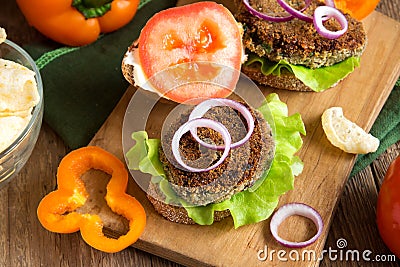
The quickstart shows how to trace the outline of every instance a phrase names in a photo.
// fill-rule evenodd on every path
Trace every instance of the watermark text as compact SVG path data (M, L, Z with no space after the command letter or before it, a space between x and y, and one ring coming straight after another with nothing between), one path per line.
M327 257L331 261L351 261L380 262L392 262L396 261L396 256L392 254L375 254L370 250L367 249L362 251L353 249L347 249L347 241L343 238L339 238L336 243L337 248L327 247L329 248L322 250L319 254L314 250L310 250L306 249L300 250L296 249L286 250L280 249L282 250L269 249L266 244L263 249L258 250L257 257L259 261L280 261L284 262L291 261L320 261Z

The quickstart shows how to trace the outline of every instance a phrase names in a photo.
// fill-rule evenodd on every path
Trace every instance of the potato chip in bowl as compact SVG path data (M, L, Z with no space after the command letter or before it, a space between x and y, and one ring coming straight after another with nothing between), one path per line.
M0 59L0 117L9 114L13 115L15 113L31 110L39 101L39 96L37 88L37 84L35 78L35 72L20 64L10 60Z
M26 51L12 41L6 39L5 31L0 27L0 188L13 178L25 164L32 152L35 145L41 128L43 113L43 88L40 73L35 63Z

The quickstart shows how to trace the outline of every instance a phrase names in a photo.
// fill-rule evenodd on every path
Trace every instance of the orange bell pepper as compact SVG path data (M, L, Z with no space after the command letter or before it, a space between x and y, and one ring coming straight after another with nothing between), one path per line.
M139 0L17 0L17 4L28 22L31 25L44 35L53 40L60 43L71 46L80 46L89 44L97 40L100 34L115 31L130 22L136 13L139 4Z
M379 0L367 0L369 1L363 0L334 0L335 6L339 9L345 13L349 13L352 17L358 19L356 20L361 20L363 19L371 13L375 9L379 2Z
M71 233L80 230L83 239L91 246L99 250L111 253L121 251L135 242L139 237L144 229L146 222L146 214L141 204L133 197L125 193L128 180L128 173L123 163L113 155L98 147L91 146L78 149L71 152L63 158L59 166L57 176L58 189L50 193L43 198L39 204L37 211L38 218L43 227L50 231L60 233ZM90 169L95 169L103 171L111 175L111 178L106 188L107 192L105 198L106 202L112 211L126 218L129 222L129 228L128 232L117 239L107 237L102 233L103 225L101 218L96 214L84 214L76 212L77 208L83 206L89 195L80 176Z

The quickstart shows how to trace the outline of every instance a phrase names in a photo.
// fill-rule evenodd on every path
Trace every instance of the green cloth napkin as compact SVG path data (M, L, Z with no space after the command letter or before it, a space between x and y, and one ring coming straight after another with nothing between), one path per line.
M120 68L123 56L127 49L138 37L141 30L149 18L159 11L176 5L176 0L142 0L139 9L131 22L123 28L115 32L104 35L92 44L79 48L61 47L53 42L48 42L24 47L36 61L41 73L44 89L44 121L53 128L70 148L74 149L88 144L121 98L129 85L124 78Z
M30 45L25 47L36 61L40 69L44 85L44 101L45 105L44 120L55 130L68 146L72 149L87 145L104 122L122 96L129 84L123 78L120 67L123 55L128 47L139 35L141 29L149 18L156 12L176 5L176 0L142 0L137 13L132 22L123 28L113 33L104 35L96 42L87 46L78 48L61 47L57 44L50 42L43 44ZM378 117L371 130L371 134L380 139L381 143L377 152L358 156L350 177L356 174L367 166L390 146L400 140L400 82L398 81Z
M400 78L398 80L376 120L370 131L371 134L376 137L380 140L380 146L376 152L363 155L358 155L356 162L349 177L352 177L370 164L381 154L390 146L400 140Z

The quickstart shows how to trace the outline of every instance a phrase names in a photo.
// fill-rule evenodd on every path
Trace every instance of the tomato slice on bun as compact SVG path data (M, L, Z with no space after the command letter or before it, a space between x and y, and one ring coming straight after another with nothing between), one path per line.
M243 51L241 37L241 30L233 16L227 8L214 2L200 2L168 9L155 14L147 23L143 29L139 38L138 55L145 77L151 81L153 87L161 94L167 98L180 103L200 98L208 98L227 97L234 89L239 77ZM165 80L172 75L188 82L174 86ZM223 78L219 77L217 82L206 83L198 81L211 81L217 77L224 71ZM158 79L151 79L164 71L168 74Z

